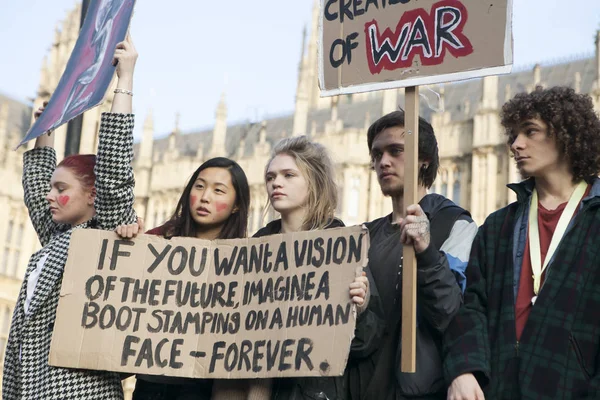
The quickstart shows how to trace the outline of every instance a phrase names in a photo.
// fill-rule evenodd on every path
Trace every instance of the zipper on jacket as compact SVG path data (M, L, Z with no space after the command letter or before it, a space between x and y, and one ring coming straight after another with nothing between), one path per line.
M514 347L515 347L516 356L518 357L519 355L519 346L520 344L518 340L517 340Z

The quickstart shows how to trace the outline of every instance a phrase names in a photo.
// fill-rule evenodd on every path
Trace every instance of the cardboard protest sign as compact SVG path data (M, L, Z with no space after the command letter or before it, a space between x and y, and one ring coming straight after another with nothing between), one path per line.
M37 119L19 145L23 144L42 135L49 130L55 129L86 111L101 103L113 77L115 68L112 64L113 56L117 44L125 39L136 0L99 0L90 2L83 25L72 53L68 61L64 72L43 114Z
M321 0L321 8L319 58L321 95L326 96L374 90L430 84L511 72L512 61L512 0L492 0L486 2L475 0Z
M95 230L78 230L73 233L63 280L49 359L52 366L200 378L253 378L299 376L330 376L343 374L355 328L355 308L349 296L349 285L366 264L369 245L368 231L360 226L247 239L207 241L191 238L175 238L168 240L155 236L143 235L132 241L121 240L114 233Z

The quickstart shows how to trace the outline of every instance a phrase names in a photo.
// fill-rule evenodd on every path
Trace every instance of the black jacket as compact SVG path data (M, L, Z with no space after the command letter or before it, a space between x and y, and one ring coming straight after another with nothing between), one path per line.
M274 382L271 399L276 400L340 400L345 399L346 387L346 377L299 377L297 378L276 378ZM352 342L350 351L351 357L368 357L373 350L372 343L377 341L377 334L381 337L383 325L378 316L370 310L366 310L357 317L357 325L354 338ZM257 232L253 237L258 237L281 233L281 220L275 220ZM335 218L325 229L345 226L341 220ZM376 291L371 290L370 304L379 302Z
M432 237L429 248L417 256L417 283L419 287L417 293L416 374L400 373L401 339L401 290L402 246L399 240L400 233L399 226L392 224L390 215L368 223L371 244L369 255L370 288L372 293L378 293L376 302L371 301L368 308L380 322L379 326L359 326L356 331L367 330L364 335L371 340L364 343L362 357L351 354L346 373L346 398L354 400L393 400L409 398L430 399L446 399L446 389L442 372L441 347L442 334L462 303L462 293L455 274L461 274L460 268L456 273L450 269L458 263L466 264L470 244L477 230L468 212L442 196L432 194L424 197L420 204L430 220ZM460 243L468 241L468 249L461 248L462 261L450 253L439 251L446 241ZM453 238L449 240L451 230Z

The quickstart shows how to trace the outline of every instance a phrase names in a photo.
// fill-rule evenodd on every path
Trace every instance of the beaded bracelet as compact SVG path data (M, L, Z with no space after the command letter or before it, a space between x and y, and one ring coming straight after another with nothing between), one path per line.
M114 91L115 94L120 93L127 94L125 95L133 96L133 92L128 90L117 88Z

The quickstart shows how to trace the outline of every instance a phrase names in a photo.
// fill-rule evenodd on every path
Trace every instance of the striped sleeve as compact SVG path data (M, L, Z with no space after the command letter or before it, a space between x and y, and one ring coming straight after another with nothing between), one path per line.
M440 250L444 252L448 261L449 266L456 278L457 282L461 288L463 293L466 288L466 269L469 259L472 243L477 233L478 228L476 223L469 219L459 219L454 224L448 238L443 244Z

